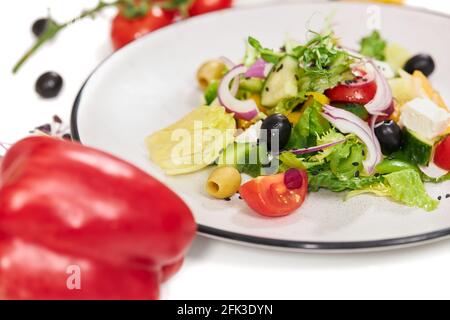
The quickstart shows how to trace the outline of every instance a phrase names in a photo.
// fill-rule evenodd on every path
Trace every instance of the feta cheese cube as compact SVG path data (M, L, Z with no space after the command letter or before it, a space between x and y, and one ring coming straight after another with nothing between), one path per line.
M253 125L239 135L237 137L235 141L238 143L257 143L258 140L260 136L262 121L258 121Z
M407 128L417 133L423 137L431 140L437 137L445 131L450 124L450 113L438 106L429 99L421 98L417 98L403 105L400 120L401 124Z
M387 63L382 61L376 60L375 59L375 64L385 77L387 79L391 79L395 78L395 73L391 66Z

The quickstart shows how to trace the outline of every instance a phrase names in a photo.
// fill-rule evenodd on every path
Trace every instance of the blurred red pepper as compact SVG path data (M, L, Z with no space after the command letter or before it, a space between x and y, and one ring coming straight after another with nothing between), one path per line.
M3 235L0 247L0 291L6 298L19 299L53 299L152 299L158 297L159 283L167 279L180 268L185 252L195 236L196 225L189 209L180 198L162 184L135 167L111 155L74 143L46 137L32 137L19 142L10 149L4 158L0 173L0 231ZM64 269L72 265L80 266L82 290L69 290L63 280L69 276Z

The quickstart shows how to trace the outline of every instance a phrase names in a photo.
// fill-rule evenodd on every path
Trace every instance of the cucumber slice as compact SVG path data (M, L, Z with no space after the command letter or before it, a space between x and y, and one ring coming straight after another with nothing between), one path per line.
M297 59L290 56L286 56L276 65L273 68L267 79L262 92L262 97L261 101L262 105L268 108L273 108L281 101L286 98L295 97L298 93L298 83L299 63Z
M240 83L240 89L243 90L248 91L252 93L260 93L262 90L264 86L264 84L263 80L256 78L250 78L248 79L243 79Z
M240 173L244 173L253 177L257 177L263 175L268 175L275 174L279 168L272 165L268 156L267 149L261 145L253 145L249 143L235 143L227 147L216 162L217 165L222 166L234 166Z
M435 141L429 140L422 137L415 132L414 132L405 128L404 133L404 145L402 150L407 159L419 165L428 166L430 161L432 157Z
M236 166L241 163L244 162L245 164L245 158L247 154L250 147L248 143L234 143L230 145L222 152L222 153L216 162L218 166L219 165L223 165Z

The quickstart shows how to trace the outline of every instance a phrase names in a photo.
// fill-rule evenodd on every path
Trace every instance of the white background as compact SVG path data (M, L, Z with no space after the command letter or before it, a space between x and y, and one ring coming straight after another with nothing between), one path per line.
M263 299L394 298L450 298L450 240L427 246L385 253L342 255L319 255L276 252L234 245L198 237L189 253L183 270L163 287L162 298L167 299ZM68 29L30 61L17 76L12 76L10 71L15 61L34 39L29 29L35 18L47 15L47 8L51 8L54 18L62 21L75 15L83 8L95 5L97 0L24 0L11 1L0 10L0 32L1 36L0 55L0 142L13 142L26 135L28 131L38 125L48 122L53 114L57 114L68 120L73 101L81 85L94 67L112 51L109 40L109 17L115 12L107 12L94 21L86 20ZM39 100L34 91L34 84L37 77L48 69L58 71L65 78L65 87L59 98L49 101ZM450 13L450 2L441 0L409 1L414 4L426 3L430 7ZM251 0L240 0L237 5L251 5L271 1Z

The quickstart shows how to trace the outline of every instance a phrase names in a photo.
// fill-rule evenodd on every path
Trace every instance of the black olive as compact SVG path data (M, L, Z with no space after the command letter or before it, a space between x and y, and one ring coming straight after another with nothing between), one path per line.
M42 18L35 21L32 26L32 30L33 34L37 37L39 37L46 31L49 21L50 20L46 18Z
M292 126L287 117L281 114L273 114L265 119L261 127L262 130L260 140L266 142L268 150L275 151L277 150L272 150L272 143L273 139L278 139L278 146L280 150L284 148L287 144L291 136Z
M60 75L55 72L47 72L40 76L37 81L35 87L36 91L41 97L46 98L53 98L57 96L60 92L62 88L63 84L63 79Z
M405 71L411 74L415 71L418 70L420 71L427 76L429 76L434 72L435 68L435 63L433 59L430 55L424 54L418 54L407 61L404 67Z
M375 133L379 141L384 155L389 155L401 149L402 143L402 131L398 124L391 120L389 121L385 121L376 125Z

